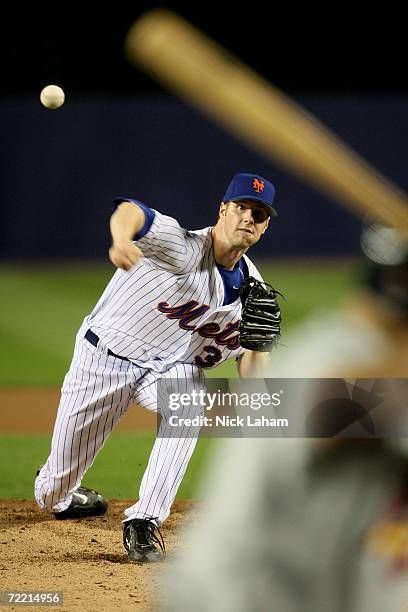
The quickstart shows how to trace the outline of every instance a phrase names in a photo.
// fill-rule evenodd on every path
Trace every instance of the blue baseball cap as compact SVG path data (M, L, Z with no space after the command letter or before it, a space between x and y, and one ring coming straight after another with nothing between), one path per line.
M256 174L242 173L238 173L233 178L228 187L223 199L223 202L245 200L253 200L258 201L266 205L269 209L271 217L277 217L277 212L272 206L275 196L275 187L270 181Z

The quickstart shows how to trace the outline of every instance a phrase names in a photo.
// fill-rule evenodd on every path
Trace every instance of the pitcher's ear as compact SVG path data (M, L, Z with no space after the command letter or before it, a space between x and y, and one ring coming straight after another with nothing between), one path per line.
M263 235L266 231L269 225L270 219L270 217L268 217L266 221L266 224L264 230L263 229L262 233Z
M221 202L219 212L220 215L224 215L225 216L227 208L227 203L223 202Z

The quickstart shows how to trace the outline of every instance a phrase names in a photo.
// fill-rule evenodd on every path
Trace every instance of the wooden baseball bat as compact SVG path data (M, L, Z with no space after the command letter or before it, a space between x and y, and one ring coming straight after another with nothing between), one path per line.
M165 9L156 9L145 14L133 24L126 38L125 47L130 59L237 135L280 165L351 208L354 212L367 214L384 224L398 229L408 236L408 196L378 172L319 121L287 96L179 16Z

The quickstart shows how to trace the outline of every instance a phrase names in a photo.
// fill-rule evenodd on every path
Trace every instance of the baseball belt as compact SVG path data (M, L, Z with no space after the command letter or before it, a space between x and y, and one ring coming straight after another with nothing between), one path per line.
M93 332L89 329L88 329L84 337L89 343L96 347L97 347L99 341L99 337ZM125 361L129 361L129 359L125 357L118 355L114 353L109 349L108 350L108 355L110 355L114 357Z

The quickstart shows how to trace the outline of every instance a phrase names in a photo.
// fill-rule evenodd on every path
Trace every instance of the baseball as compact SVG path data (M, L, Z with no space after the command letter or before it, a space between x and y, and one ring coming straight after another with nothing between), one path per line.
M40 96L41 103L48 109L55 109L60 108L64 104L65 98L65 94L62 88L56 85L48 85L42 89Z

